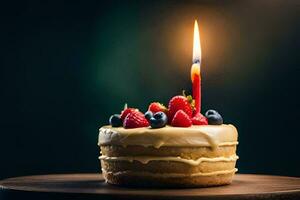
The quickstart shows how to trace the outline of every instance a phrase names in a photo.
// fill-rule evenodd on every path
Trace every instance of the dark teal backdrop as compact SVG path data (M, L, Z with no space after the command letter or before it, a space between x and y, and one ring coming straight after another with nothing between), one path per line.
M159 101L166 104L173 95L180 94L183 88L191 92L190 75L192 52L193 22L196 18L199 22L202 46L203 110L213 108L221 112L226 122L235 124L239 131L238 167L241 173L261 173L300 176L299 135L299 63L299 3L295 1L185 1L147 1L108 1L104 3L100 1L14 1L1 5L1 74L0 150L1 154L0 171L0 178L33 174L76 172L99 172L97 140L98 128L107 123L109 116L120 111L125 102L144 111L150 102Z

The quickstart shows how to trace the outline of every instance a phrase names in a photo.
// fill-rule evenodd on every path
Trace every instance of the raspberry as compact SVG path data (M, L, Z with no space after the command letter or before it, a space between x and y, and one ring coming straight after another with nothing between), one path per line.
M207 118L200 113L197 113L197 115L196 113L192 119L193 126L194 125L208 125L208 121Z
M132 128L147 127L149 126L149 122L147 120L144 116L144 114L138 111L133 111L135 112L130 112L125 118L123 122L123 127L126 128Z
M172 120L171 125L177 127L190 127L192 124L192 122L189 116L182 110L178 110L175 114Z
M154 102L150 104L148 108L148 111L150 111L154 114L158 112L162 112L166 113L167 109L164 105L158 102Z
M138 111L139 110L135 108L126 108L121 112L120 117L122 120L123 122L124 120L128 114L134 112Z
M178 95L179 96L174 96L169 102L169 104L168 109L169 107L168 115L169 123L173 121L172 120L175 114L178 110L182 110L183 111L191 118L193 113L193 108L191 104L191 100L184 96Z

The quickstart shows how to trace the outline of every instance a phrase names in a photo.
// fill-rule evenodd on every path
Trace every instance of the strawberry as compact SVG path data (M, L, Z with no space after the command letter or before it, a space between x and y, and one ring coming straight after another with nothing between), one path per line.
M167 108L162 104L158 102L154 102L150 104L148 108L148 111L150 111L154 114L158 112L162 112L166 113L167 112Z
M190 127L192 124L192 122L189 116L182 110L178 110L175 114L172 120L171 125L177 127Z
M193 125L208 125L208 121L207 118L200 113L197 113L193 116L192 121Z
M174 96L169 102L169 104L168 109L169 107L168 115L169 123L173 121L172 120L175 114L178 110L182 110L183 111L191 118L193 113L193 108L192 103L193 101L191 97L189 96L187 97L179 95L178 96Z
M130 112L125 118L123 122L123 127L126 128L132 128L147 127L149 126L149 122L147 120L144 116L144 114L138 111L133 111L135 112Z
M125 109L121 112L120 117L122 120L123 122L124 120L129 113L130 115L130 113L138 111L138 109L134 108L123 108Z

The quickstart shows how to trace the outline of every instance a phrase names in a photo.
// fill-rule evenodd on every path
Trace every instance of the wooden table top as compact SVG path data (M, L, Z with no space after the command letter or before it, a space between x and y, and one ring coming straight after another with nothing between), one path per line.
M300 199L300 178L279 176L243 174L236 174L231 185L206 188L172 189L172 188L167 189L151 188L147 189L143 188L128 188L109 185L105 183L101 174L57 174L55 175L42 175L11 178L0 181L0 199L6 200L15 199L95 199L99 200L104 199L141 199L145 200L150 199L167 199L184 200L221 199L223 200L232 199Z

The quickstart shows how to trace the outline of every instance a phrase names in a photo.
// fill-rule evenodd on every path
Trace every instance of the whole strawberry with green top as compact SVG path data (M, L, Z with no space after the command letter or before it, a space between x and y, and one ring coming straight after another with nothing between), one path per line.
M169 123L171 123L173 118L175 114L178 110L182 110L185 114L186 113L189 118L192 118L193 112L193 102L194 102L191 96L190 96L176 95L178 96L174 96L169 102L168 109L168 117Z

